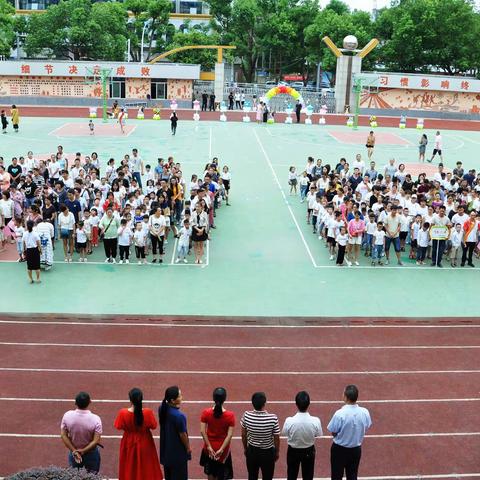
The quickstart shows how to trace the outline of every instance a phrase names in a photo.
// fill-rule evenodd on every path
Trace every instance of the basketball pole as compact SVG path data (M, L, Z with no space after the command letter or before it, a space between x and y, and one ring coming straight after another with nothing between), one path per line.
M108 107L107 82L110 77L113 70L108 68L99 68L98 73L88 68L86 70L89 75L93 78L93 81L88 81L84 83L89 84L96 84L95 77L100 76L102 91L101 98L102 96L102 115L103 123L108 123L108 113L107 115Z

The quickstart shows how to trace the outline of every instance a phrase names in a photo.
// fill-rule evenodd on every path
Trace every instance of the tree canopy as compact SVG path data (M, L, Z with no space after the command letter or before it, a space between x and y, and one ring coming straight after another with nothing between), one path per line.
M357 36L361 48L373 37L380 39L380 45L364 59L363 68L367 70L375 68L409 72L441 71L450 74L468 73L478 75L480 71L480 50L476 41L480 33L480 12L476 9L474 0L392 0L391 6L380 10L374 18L370 13L351 9L342 0L333 0L321 10L318 0L207 0L212 17L209 25L194 25L187 20L182 31L176 30L170 22L171 0L125 0L121 2L94 2L90 0L60 0L59 4L50 6L44 14L27 17L14 17L14 10L6 0L0 0L0 55L8 55L18 32L24 40L24 49L28 56L100 60L124 60L129 39L132 61L141 61L142 33L144 38L144 56L147 61L157 54L185 45L217 44L236 45L236 51L226 53L226 59L238 62L246 80L255 82L257 71L267 71L269 76L280 79L283 74L294 73L301 75L305 82L313 75L320 61L324 70L334 70L336 59L321 39L327 34L337 45L341 45L344 37L350 34ZM178 53L171 57L173 61L199 63L207 70L214 68L216 52L207 50L193 50Z

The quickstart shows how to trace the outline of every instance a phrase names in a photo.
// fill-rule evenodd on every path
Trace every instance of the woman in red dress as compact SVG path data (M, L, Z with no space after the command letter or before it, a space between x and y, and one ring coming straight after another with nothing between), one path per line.
M115 428L124 431L120 447L119 472L119 480L163 480L157 452L151 431L157 428L157 422L152 410L147 408L142 409L143 394L141 390L137 388L133 388L129 393L129 397L131 404L131 408L125 408L120 410L114 423Z
M230 449L230 445L235 424L235 417L233 412L226 410L223 406L226 399L227 393L224 388L220 387L215 389L213 393L214 407L205 409L202 413L201 418L201 434L204 440L204 446L201 454L200 465L204 467L204 472L208 477L209 480L228 480L233 478L233 470Z

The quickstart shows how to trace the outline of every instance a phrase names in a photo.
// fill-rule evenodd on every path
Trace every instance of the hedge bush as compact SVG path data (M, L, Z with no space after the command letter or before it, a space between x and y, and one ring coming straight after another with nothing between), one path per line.
M45 468L34 468L9 476L4 480L106 480L106 477L91 473L89 473L84 469L76 469L68 468L68 469L53 466Z

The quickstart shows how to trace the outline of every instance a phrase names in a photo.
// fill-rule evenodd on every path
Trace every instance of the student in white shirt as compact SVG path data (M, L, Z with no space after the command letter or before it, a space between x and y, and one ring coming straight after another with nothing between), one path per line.
M372 235L373 236L372 259L372 266L375 266L376 262L378 262L378 265L383 265L382 258L384 249L385 239L386 234L384 230L382 221L376 224L376 229Z
M345 254L345 252L349 237L347 233L346 228L345 226L342 226L336 238L336 240L338 247L337 254L336 265L341 266L344 264Z
M175 263L179 263L181 261L188 263L186 256L187 256L189 250L190 240L192 233L192 229L189 220L185 219L183 223L183 227L181 227L178 233L179 237L177 251L177 258Z
M86 253L87 243L88 239L87 234L85 230L84 223L83 221L79 221L75 233L76 237L77 247L80 251L80 255L79 262L87 262Z
M133 234L133 239L135 247L135 251L138 264L145 264L147 263L145 251L146 240L147 232L143 228L142 222L138 222L135 227L135 230Z
M438 152L438 154L442 163L443 163L442 148L442 139L441 135L439 131L437 131L435 136L434 147L432 156L430 160L427 160L431 163Z
M313 480L314 476L315 456L315 439L323 435L320 418L309 415L308 410L310 403L310 397L307 391L301 391L295 396L295 401L298 411L293 417L288 417L285 422L281 433L287 437L288 450L287 448L287 478L290 480L297 479L300 467L302 468L302 476L303 480Z
M123 218L120 223L120 227L118 229L118 242L120 253L120 259L119 264L129 264L129 258L131 241L133 236L132 232L128 225L127 219Z
M429 231L430 225L428 222L424 222L421 231L420 229L418 233L417 244L416 265L421 265L425 264L426 253L429 246L430 238Z
M457 259L458 253L461 249L462 244L463 240L463 228L461 223L455 223L455 227L452 231L450 238L451 243L450 256L451 266L456 268L457 264Z

